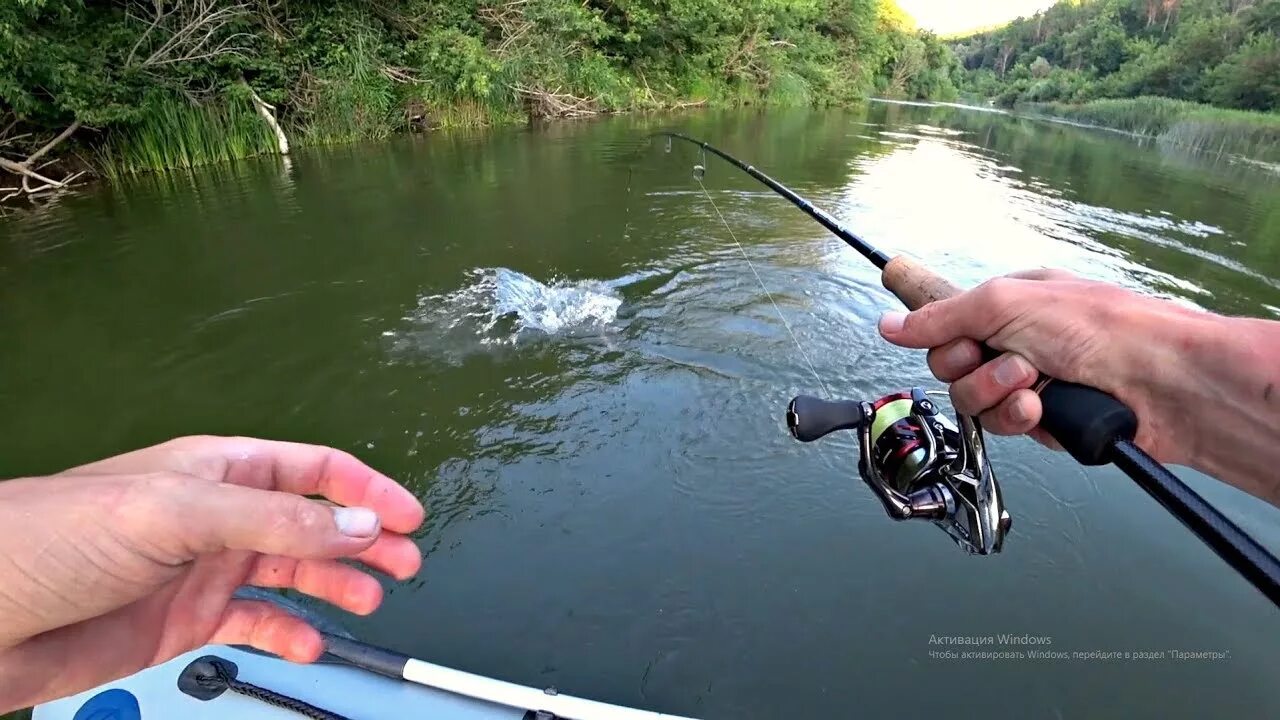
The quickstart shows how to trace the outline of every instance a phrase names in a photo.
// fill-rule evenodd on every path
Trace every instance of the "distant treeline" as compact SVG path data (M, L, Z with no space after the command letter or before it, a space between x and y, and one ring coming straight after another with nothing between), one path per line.
M0 3L0 153L8 157L0 166L31 190L57 178L36 169L52 157L77 158L90 169L115 174L194 165L264 152L279 152L285 143L328 143L380 137L405 129L703 105L842 103L875 93L903 97L953 97L961 69L949 47L930 34L915 32L892 0L5 0Z
M1280 110L1280 0L1063 0L1048 9L1008 25L954 41L953 47L967 72L962 85L968 91L1008 106L1021 102L1049 102L1080 103L1105 98L1164 97L1234 109L1270 112Z

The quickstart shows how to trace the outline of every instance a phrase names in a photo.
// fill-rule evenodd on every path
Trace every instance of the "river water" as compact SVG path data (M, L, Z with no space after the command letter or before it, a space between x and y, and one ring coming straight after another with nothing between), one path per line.
M852 437L804 447L783 429L785 401L818 387L747 263L690 175L696 151L643 144L644 133L671 125L737 153L827 208L891 253L910 250L965 285L1014 269L1054 265L1227 313L1280 317L1280 175L1243 163L1190 157L1115 134L968 110L873 103L859 110L641 118L407 138L380 145L340 147L93 190L0 222L0 477L42 473L186 433L248 434L330 444L352 451L415 490L431 511L418 540L427 561L418 580L392 587L380 612L347 623L358 635L438 663L599 699L705 718L984 716L1065 717L1259 717L1280 715L1280 619L1269 604L1113 468L1085 469L1022 438L989 441L1015 527L999 557L965 557L935 527L892 523L857 477ZM895 304L872 267L787 204L722 162L709 162L705 184L826 384L840 395L865 399L930 380L922 353L895 349L878 339L874 321ZM1238 492L1183 469L1196 487L1272 546L1280 545L1280 513ZM942 650L1166 652L1165 659L968 660L930 655ZM939 646L941 638L1044 637L1041 646ZM1221 653L1217 660L1174 659L1169 650Z

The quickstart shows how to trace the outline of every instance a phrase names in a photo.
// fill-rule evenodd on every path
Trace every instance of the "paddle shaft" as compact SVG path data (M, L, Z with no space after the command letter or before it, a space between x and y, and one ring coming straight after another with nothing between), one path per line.
M608 704L561 694L553 690L544 691L501 681L425 662L397 652L351 639L322 632L326 652L358 668L390 677L516 709L548 712L565 720L691 720L676 716Z

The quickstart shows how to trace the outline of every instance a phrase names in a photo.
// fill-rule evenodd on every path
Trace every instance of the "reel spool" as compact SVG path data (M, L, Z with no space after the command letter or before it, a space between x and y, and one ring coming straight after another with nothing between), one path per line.
M967 552L983 555L999 552L1012 521L987 458L981 426L976 418L957 414L955 424L942 414L930 395L946 395L915 389L888 395L872 403L861 401L827 401L808 396L796 396L788 406L786 417L792 436L803 442L811 442L839 430L857 430L860 444L859 473L880 500L889 516L896 520L921 519L933 521Z

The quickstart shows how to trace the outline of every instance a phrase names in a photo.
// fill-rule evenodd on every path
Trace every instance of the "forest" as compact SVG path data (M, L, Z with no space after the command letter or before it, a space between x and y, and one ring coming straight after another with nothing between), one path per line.
M700 106L836 104L874 95L951 98L961 70L950 48L931 34L919 32L892 0L8 0L0 5L0 166L14 181L6 197L59 188L82 173L112 176L202 164L262 153L288 152L289 146L380 138L399 131Z
M1162 142L1194 150L1224 153L1272 162L1280 161L1280 0L1062 0L1046 10L995 29L954 40L952 47L966 71L959 84L966 95L992 100L999 105L1157 138Z
M1164 97L1227 108L1266 111L1280 110L1280 0L1097 0L1086 2L1064 0L1044 11L990 31L957 40L954 47L966 70L965 89L1007 105L1023 102L1083 102L1101 98Z

